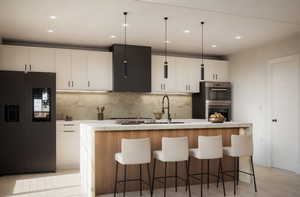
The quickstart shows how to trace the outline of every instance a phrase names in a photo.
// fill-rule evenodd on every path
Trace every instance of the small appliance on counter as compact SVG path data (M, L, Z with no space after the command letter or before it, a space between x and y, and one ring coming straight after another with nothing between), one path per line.
M225 119L225 121L231 121L231 107L232 103L231 94L231 83L229 82L200 82L200 93L196 93L192 95L192 115L193 119L209 119L210 116L216 113L220 113Z

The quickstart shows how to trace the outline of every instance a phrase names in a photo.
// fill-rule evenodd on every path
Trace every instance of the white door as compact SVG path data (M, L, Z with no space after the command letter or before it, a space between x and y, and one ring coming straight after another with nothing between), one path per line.
M31 71L36 72L55 72L55 49L51 48L32 47L29 47L30 59L30 63Z
M228 62L226 61L215 61L215 80L218 81L228 81Z
M83 90L89 89L88 88L88 76L87 72L88 62L88 52L86 51L76 50L72 50L72 89Z
M26 67L29 72L29 51L27 47L17 46L6 45L2 45L1 47L0 58L1 62L0 66L0 70L17 71L25 71L25 69Z
M56 64L56 89L61 90L73 89L72 88L72 81L71 74L72 76L71 59L71 50L63 49L56 49L55 66Z
M152 57L152 61L151 70L152 68L151 75L151 83L152 92L163 92L163 84L165 83L164 76L164 68L163 64L164 62L164 58L163 56L153 55Z
M299 57L295 56L282 58L270 61L270 92L271 90L270 98L271 131L272 157L272 166L278 168L292 171L296 171L298 161L299 147L298 148L299 140L299 70Z
M88 89L93 90L112 90L112 53L108 52L89 52L88 55Z

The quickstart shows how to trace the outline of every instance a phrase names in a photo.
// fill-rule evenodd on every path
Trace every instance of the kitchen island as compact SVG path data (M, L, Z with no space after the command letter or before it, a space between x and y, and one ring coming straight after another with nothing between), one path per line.
M107 193L113 193L115 166L114 154L121 151L121 138L150 138L152 151L161 149L161 137L176 137L187 136L189 139L189 148L196 148L198 145L198 135L207 136L223 135L223 146L230 146L230 136L235 134L248 135L252 135L252 123L246 123L231 122L221 123L212 123L202 120L176 120L177 124L149 124L127 125L122 125L118 124L114 121L85 121L80 123L80 159L81 181L84 194L90 197ZM230 158L224 158L224 170L232 170L234 161ZM134 167L130 166L128 169L128 178L137 178L139 171ZM191 165L191 172L199 172L200 168L199 166L200 162L196 160L192 160ZM248 159L240 159L240 166L241 170L249 171ZM129 183L126 191L133 191L138 190L138 183ZM210 172L217 173L217 162L210 162ZM179 175L184 176L184 167L179 164ZM162 174L162 167L158 162L157 171L158 176ZM174 168L169 167L168 175L174 173ZM240 179L246 181L250 181L241 175ZM119 176L122 177L122 167L119 171ZM146 168L143 174L146 181ZM211 177L210 182L217 181ZM172 180L168 186L173 186ZM205 161L204 171L207 168ZM156 188L161 185L157 184Z

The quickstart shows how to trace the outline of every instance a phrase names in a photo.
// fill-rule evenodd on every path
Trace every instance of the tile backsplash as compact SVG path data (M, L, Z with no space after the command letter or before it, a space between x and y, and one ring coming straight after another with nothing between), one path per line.
M72 116L74 120L97 120L97 106L105 106L104 117L106 119L114 118L135 117L153 118L153 112L161 112L162 101L163 95L140 93L112 93L57 93L56 98L56 107L57 119L64 119L65 115ZM192 99L191 95L169 95L170 101L171 110L172 118L181 119L188 119L192 118Z

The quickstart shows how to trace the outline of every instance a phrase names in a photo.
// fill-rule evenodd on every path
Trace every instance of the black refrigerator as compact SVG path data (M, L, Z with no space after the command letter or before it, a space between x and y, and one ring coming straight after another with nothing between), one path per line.
M28 72L28 73L13 71L0 71L0 175L12 174L50 172L55 172L56 168L56 119L55 115L56 89L56 77L55 73L50 73Z

